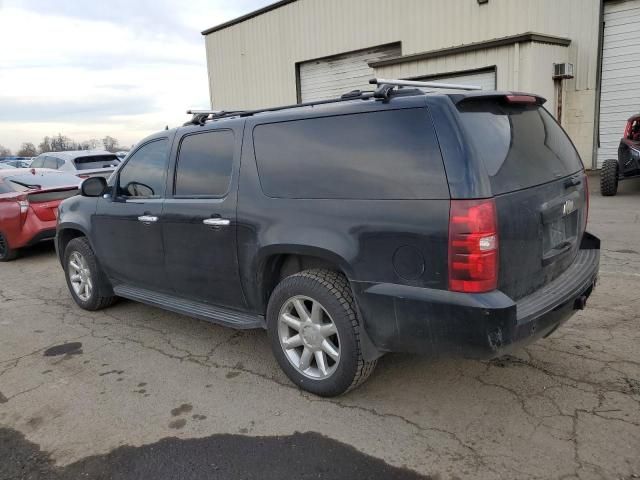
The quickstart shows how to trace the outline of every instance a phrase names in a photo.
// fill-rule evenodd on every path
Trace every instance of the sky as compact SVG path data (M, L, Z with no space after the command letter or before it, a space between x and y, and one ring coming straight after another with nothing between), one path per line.
M45 135L52 136L60 133L78 142L111 135L128 147L155 131L179 125L189 119L185 113L188 108L210 108L204 38L201 31L269 4L275 0L0 0L0 144L16 152L23 142L32 142L37 146Z

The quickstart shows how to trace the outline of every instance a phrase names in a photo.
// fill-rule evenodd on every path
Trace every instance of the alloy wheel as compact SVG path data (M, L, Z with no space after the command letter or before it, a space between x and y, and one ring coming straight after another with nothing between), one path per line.
M286 301L280 311L278 319L278 334L281 346L289 362L302 374L314 380L323 380L330 377L336 370L340 360L340 341L337 329L335 324L326 310L318 301L306 296L295 296Z
M77 251L74 251L69 258L68 269L68 273L71 285L78 298L85 302L91 298L93 290L93 286L91 278L91 273L87 263L83 255Z

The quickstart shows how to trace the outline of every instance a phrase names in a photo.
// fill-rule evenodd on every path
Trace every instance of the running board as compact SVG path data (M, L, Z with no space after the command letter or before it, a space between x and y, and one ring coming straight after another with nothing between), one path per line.
M160 293L141 288L121 284L113 288L115 295L177 313L235 329L266 329L266 324L264 316L255 314L242 312L185 299L168 294Z

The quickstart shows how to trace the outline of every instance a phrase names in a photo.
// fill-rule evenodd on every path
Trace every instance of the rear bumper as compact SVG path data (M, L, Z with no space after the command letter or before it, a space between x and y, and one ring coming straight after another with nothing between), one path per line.
M25 222L20 231L16 233L15 237L9 242L12 248L20 248L30 246L45 240L49 240L54 238L56 233L56 220L48 221L43 221L37 218L36 215L30 212Z
M577 309L583 308L596 283L599 268L600 240L586 232L581 247L574 262L562 275L532 294L516 302L500 291L478 294L468 294L391 284L375 284L355 282L355 292L368 336L379 351L386 352L392 351L417 353L435 356L452 356L483 359L496 357L551 333L574 314Z

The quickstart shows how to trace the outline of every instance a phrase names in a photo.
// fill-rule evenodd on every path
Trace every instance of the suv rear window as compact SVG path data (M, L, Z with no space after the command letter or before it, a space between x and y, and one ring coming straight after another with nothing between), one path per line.
M394 199L448 198L449 193L442 160L432 124L425 108L414 108L316 118L259 125L254 129L254 147L262 188L267 196L286 198Z
M500 194L540 185L576 173L584 168L575 148L567 135L546 109L532 105L508 105L491 101L474 101L463 102L458 105L466 135L470 139L475 152L482 160L490 178L493 194Z
M120 159L115 155L96 155L92 156L85 156L76 158L74 161L75 166L77 170L85 170L106 168L117 167L120 163Z

